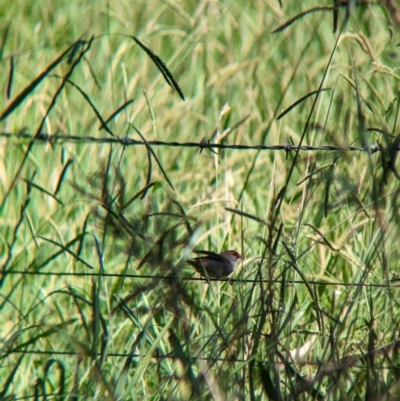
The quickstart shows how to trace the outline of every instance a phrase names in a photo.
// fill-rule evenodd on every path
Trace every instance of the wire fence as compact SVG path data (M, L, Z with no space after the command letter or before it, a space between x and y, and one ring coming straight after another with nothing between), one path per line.
M140 279L144 280L151 279L168 280L195 281L205 282L206 278L196 277L175 276L161 275L155 275L116 273L66 272L48 272L13 270L6 273L12 275L51 276L85 278L111 278ZM400 288L400 278L395 277L388 283L376 283L354 282L337 282L322 280L307 280L308 285L319 285L339 287L360 288L380 288L384 289L393 288ZM260 279L232 278L228 280L220 280L213 278L209 278L210 281L218 281L234 283L261 283L281 284L285 283L286 285L295 284L304 284L304 280Z
M308 152L328 151L339 152L359 152L366 155L387 150L379 143L373 144L368 147L352 146L345 146L341 147L328 145L313 146L303 145L299 146L285 141L283 145L251 145L211 143L204 138L199 142L184 142L151 140L147 141L133 139L127 136L121 137L101 137L42 133L35 135L24 132L18 133L0 132L0 137L45 144L82 143L97 145L112 144L125 147L132 146L150 146L184 148L194 148L200 151L217 149L221 150L268 151L283 151L287 153L303 151ZM212 282L221 280L211 278L207 279L191 276L134 274L130 273L79 272L32 271L18 270L9 270L2 272L8 275L69 277L74 278L91 278L149 280L178 280L188 282ZM325 286L335 289L339 288L356 289L362 288L367 289L388 290L400 288L400 278L394 276L385 282L367 283L363 281L353 282L307 279L306 284L304 280L263 279L252 279L241 277L224 280L238 285L247 283L251 284L264 283L289 286L294 285ZM56 347L51 350L29 349L34 343L33 339L30 343L19 345L6 351L6 355L18 354L27 355L40 355L52 358L77 357L77 351L60 350ZM97 352L92 353L88 348L88 355L94 359L105 357L110 358L128 358L129 360L139 358L146 358L150 356L138 353L128 352L108 352L104 354ZM203 361L207 363L224 362L249 364L249 359L236 357L222 358L197 355L189 357L191 361ZM358 362L367 355L381 351L377 348L370 353L362 353L351 355L354 359L346 361L346 367L339 361L335 367L338 371L347 367L355 367ZM276 364L283 369L289 364L295 366L309 366L320 367L320 363L309 360L284 362L277 359ZM167 354L153 352L150 358L158 362L167 359L181 361L182 357L173 353ZM382 363L374 368L381 370L390 369L392 366L386 366ZM258 364L269 364L269 359L261 360L256 359ZM391 151L396 152L400 150L396 145ZM394 341L385 347L398 345ZM319 335L324 333L315 333Z
M343 369L344 362L349 367L353 366L360 360L371 354L375 354L379 352L387 352L388 349L397 345L400 341L393 341L393 343L384 346L375 350L371 353L359 354L354 354L353 359L347 358L347 360L342 362L340 361L336 362L337 369ZM65 351L23 350L13 350L13 353L19 354L40 355L56 357L58 356L65 357L76 357L78 353L71 351ZM202 361L210 363L220 362L239 363L249 364L249 359L228 357L230 358L199 356L189 358L191 362ZM281 367L285 367L287 364L295 366L306 366L321 367L322 363L317 361L309 361L305 360L301 361L285 361L285 362L277 360L275 363ZM112 358L145 358L148 356L137 353L124 353L108 352L105 356ZM165 359L176 360L181 360L182 356L167 354L153 353L151 358L155 360L161 361ZM376 366L375 369L383 370L384 369L393 369L393 365L386 365L382 364ZM265 360L258 360L257 363L266 364L271 361L267 359ZM102 357L100 353L92 355L94 359Z
M299 150L304 151L328 151L351 152L363 152L369 154L385 150L381 144L373 144L368 147L352 146L345 146L341 147L329 145L312 146L306 145L299 146L287 142L282 145L251 145L211 143L204 138L199 142L183 142L169 141L171 142L157 140L143 141L132 139L127 136L115 138L101 138L90 136L66 135L41 133L35 136L27 133L16 133L0 132L0 137L22 139L31 141L55 143L65 142L78 143L105 144L116 144L126 146L157 146L174 147L197 148L201 151L205 149L257 150L285 151L287 152ZM400 147L396 147L393 151L400 151Z

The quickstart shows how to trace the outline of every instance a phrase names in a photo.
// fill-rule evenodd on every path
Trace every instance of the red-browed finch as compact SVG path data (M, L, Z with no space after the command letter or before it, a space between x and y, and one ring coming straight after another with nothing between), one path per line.
M207 256L202 256L192 259L188 260L187 263L194 267L202 276L206 276L205 271L210 278L223 279L229 278L234 271L236 261L243 257L239 253L233 250L229 250L218 254L213 252L207 251L193 251L198 254L203 254Z

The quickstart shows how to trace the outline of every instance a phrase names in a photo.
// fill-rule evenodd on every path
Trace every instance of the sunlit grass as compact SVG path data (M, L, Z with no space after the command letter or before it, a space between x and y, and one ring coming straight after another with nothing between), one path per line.
M0 18L2 91L0 114L77 39L84 41L72 60L63 59L1 122L1 132L14 134L0 139L0 245L2 310L0 388L2 397L31 397L36 394L117 399L298 399L303 396L312 399L388 399L397 392L397 341L399 306L397 287L398 231L396 160L398 106L395 35L398 28L383 6L355 6L346 27L340 32L346 10L341 8L337 32L333 33L332 11L311 12L276 34L270 32L304 10L317 6L313 1L281 6L273 1L243 4L228 2L172 2L56 4L44 1L34 7L15 0L2 7L8 11ZM243 256L231 283L201 280L185 262L195 247L215 251L237 249ZM133 39L133 35L162 60L184 93L184 102L150 58ZM207 144L293 145L292 150L271 151L200 148ZM199 148L128 144L129 140L197 142ZM127 101L131 101L103 130L97 113L104 121ZM301 140L304 146L333 146L329 151L294 150ZM70 83L63 80L93 36L92 44L69 77ZM381 152L347 151L348 146L362 147L379 144ZM49 134L48 142L38 138L31 144L19 134ZM321 87L328 89L310 96L288 112L292 104ZM65 85L39 131L43 120L61 84ZM84 140L88 137L105 140L96 143ZM109 138L121 139L120 143L105 143Z

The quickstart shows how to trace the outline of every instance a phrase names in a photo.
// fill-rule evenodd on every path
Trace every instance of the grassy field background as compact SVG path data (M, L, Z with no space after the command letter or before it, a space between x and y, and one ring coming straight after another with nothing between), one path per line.
M366 2L328 2L233 1L67 2L6 0L0 12L0 66L1 76L0 117L0 303L1 307L0 398L5 399L272 400L395 400L400 389L399 328L399 174L397 170L399 91L399 22L391 0L378 5ZM185 262L196 248L218 252L234 248L244 256L230 282L200 279Z

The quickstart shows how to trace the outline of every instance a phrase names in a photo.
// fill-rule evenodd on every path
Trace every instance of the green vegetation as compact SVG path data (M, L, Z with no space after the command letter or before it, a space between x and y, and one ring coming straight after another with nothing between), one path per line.
M0 399L229 400L391 400L400 392L399 325L399 173L397 168L399 93L400 20L390 0L378 5L367 2L345 2L221 1L65 2L6 0L0 12L0 65L1 77L0 118L0 290L1 320L0 343ZM203 280L185 262L196 248L216 251L234 249L244 255L231 281Z

